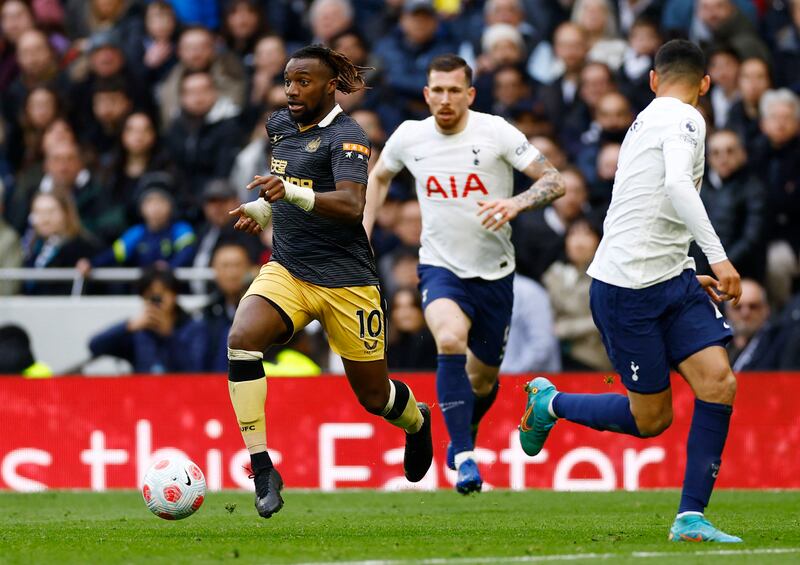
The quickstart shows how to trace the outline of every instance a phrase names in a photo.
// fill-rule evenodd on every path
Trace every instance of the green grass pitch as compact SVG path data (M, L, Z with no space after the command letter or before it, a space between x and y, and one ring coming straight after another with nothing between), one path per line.
M668 562L693 563L800 563L800 492L718 491L714 496L708 518L724 529L745 539L741 545L677 544L666 542L679 494L675 491L625 493L575 493L495 491L465 498L453 492L413 493L384 493L369 491L326 493L285 491L286 504L281 513L266 521L255 515L252 495L238 492L209 493L199 513L178 523L161 520L148 512L139 492L90 493L56 492L33 494L0 494L0 563L90 563L298 563L375 561L376 565L417 563L444 564L567 562L571 563Z

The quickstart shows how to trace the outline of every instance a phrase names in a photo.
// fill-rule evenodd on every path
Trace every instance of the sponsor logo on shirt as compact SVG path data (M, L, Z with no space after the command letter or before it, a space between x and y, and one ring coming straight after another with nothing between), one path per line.
M465 198L473 191L488 196L488 192L478 174L471 173L467 177L462 188L457 185L455 176L451 175L447 181L441 182L436 176L430 175L426 182L427 197L432 198L436 196L443 199L454 198Z
M277 175L284 175L288 164L288 161L272 157L271 160L270 168L273 173Z

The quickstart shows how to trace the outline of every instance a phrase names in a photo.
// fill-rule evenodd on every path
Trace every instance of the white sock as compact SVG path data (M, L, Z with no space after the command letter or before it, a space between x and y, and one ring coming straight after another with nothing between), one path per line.
M462 463L469 459L474 459L474 451L463 451L459 453L455 454L454 460L456 469L458 469Z
M704 516L703 512L693 511L685 511L687 512L678 513L675 519L679 519L685 516L695 515L700 516Z
M556 393L551 399L548 405L548 411L551 416L555 418L559 418L559 417L554 411L553 404L556 397L557 397L559 393Z

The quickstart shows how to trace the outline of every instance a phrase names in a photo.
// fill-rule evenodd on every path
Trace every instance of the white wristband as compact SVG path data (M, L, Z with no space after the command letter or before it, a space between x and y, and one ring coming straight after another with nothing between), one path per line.
M287 181L283 180L284 187L286 193L284 199L289 202L310 213L314 207L315 201L315 194L312 188L301 187Z
M244 205L244 211L246 215L258 223L258 224L263 230L267 228L271 220L272 214L271 204L262 198L259 198Z

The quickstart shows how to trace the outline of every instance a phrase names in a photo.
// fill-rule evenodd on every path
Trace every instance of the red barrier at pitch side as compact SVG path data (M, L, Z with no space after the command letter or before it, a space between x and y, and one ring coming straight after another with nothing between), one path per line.
M64 378L40 381L4 378L0 381L0 488L23 491L56 488L108 489L137 487L150 461L178 449L203 468L210 488L253 488L244 468L248 461L230 404L224 375L107 378ZM478 439L477 457L485 480L494 487L518 489L601 490L676 487L681 485L685 458L684 446L693 407L692 393L680 378L674 378L674 424L662 436L645 440L587 429L564 421L557 423L542 453L533 459L525 456L518 444L516 428L524 408L523 377L503 377L497 402L484 420ZM288 487L332 489L349 488L412 489L402 476L403 433L361 409L342 376L304 379L270 379L267 406L269 447ZM800 488L800 374L742 374L718 486L733 488ZM412 488L431 489L450 487L456 474L443 466L447 436L440 410L434 406L435 461L431 472ZM602 375L557 375L553 380L561 390L587 392L623 392L620 384L606 384ZM413 387L417 399L435 404L435 383L432 375L399 375Z

